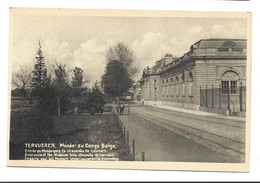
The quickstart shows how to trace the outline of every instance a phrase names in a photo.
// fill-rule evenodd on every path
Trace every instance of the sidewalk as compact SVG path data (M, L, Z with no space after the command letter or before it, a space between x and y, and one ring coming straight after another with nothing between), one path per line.
M182 108L170 106L164 105L148 105L150 104L146 105L149 106L161 108L170 110L180 112L187 113L199 116L206 116L222 119L229 119L237 121L245 122L246 120L247 119L243 117L231 116L223 115L219 114L206 112L202 111L193 110Z

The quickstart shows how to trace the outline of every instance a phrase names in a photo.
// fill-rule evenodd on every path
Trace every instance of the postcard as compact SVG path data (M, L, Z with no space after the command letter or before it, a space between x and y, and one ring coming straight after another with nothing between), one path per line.
M10 11L9 72L8 151L7 166L34 167L101 168L124 169L210 171L249 172L251 61L251 15L247 12L223 12L127 10L28 8L19 8L11 7Z

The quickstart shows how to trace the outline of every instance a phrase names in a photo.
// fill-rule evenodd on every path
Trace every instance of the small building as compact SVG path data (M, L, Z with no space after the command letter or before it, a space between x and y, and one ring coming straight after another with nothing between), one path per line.
M186 108L189 109L200 110L225 114L234 114L244 112L246 108L246 93L245 89L246 83L246 63L247 43L246 39L202 39L190 46L190 51L178 58L174 57L170 54L166 54L164 58L156 62L152 68L147 67L143 70L143 74L140 81L141 85L142 97L144 104L157 105L167 105Z
M142 93L140 81L136 81L138 82L133 86L134 96L134 101L141 102L141 97Z

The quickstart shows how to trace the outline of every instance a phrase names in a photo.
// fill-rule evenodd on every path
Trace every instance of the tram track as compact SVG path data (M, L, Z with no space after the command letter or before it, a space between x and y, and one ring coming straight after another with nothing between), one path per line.
M211 122L216 123L214 124L219 124L231 127L234 127L244 129L245 127L245 122L243 121L238 121L234 120L234 121L229 120L225 120L225 122L219 118L212 116L207 116L203 117L201 116L197 116L195 117L201 120L199 121L202 121L206 123ZM165 112L169 115L176 117L182 117L184 116L180 114L183 112L170 111L169 109L164 109L164 113ZM149 110L151 110L155 112L158 112L158 108L157 108L153 106L149 106ZM194 119L194 116L193 116L189 114L184 117L187 119ZM217 122L216 120L221 120L221 122L219 121ZM160 110L162 110L161 108Z
M152 115L143 111L138 111L132 110L133 112L141 117L159 125L169 130L179 134L196 142L207 147L219 152L235 157L240 161L244 161L245 153L245 143L242 142L237 140L232 139L209 132L189 126L180 123L173 120L167 120L159 117L155 115Z

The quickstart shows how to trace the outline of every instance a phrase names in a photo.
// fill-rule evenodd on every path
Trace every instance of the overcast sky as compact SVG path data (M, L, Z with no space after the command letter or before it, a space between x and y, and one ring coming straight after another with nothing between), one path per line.
M123 42L127 44L129 48L133 50L136 56L136 60L140 70L137 78L141 77L141 74L144 67L153 65L155 61L160 59L167 53L177 56L181 56L189 50L190 45L201 39L216 38L246 38L246 19L225 19L193 18L146 18L124 17L105 17L53 16L14 16L13 49L13 63L12 67L13 71L17 71L21 65L27 65L33 67L38 46L39 39L41 40L43 53L46 58L46 65L52 64L55 60L59 63L65 63L72 68L76 66L81 67L89 76L91 81L99 80L104 71L106 64L105 56L109 46L113 46L118 42Z

